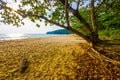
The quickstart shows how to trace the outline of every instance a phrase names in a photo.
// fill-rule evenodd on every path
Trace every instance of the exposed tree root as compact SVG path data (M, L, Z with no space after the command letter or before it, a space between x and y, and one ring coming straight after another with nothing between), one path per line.
M95 59L94 55L90 53L87 52L91 49L91 47L89 47L89 48L84 52L89 54L88 55L93 59Z
M104 68L108 73L109 71L109 73L111 76L112 78L112 74L110 70L108 70L104 62L104 61L109 62L110 62L115 65L120 65L120 61L118 61L111 59L110 58L105 56L102 54L96 49L92 47L89 47L86 51L90 57L94 59L96 58L100 60ZM93 52L94 53L89 53L87 52L88 50L92 50Z
M94 55L97 59L99 54L100 58L107 62L110 62L115 65L120 65L120 61L118 61L111 59L110 58L105 56L95 49L93 48L90 49L94 52L95 52Z
M112 74L110 70L108 70L104 62L104 59L103 58L98 51L93 48L90 49L95 52L94 56L100 60L105 70L108 71L112 78Z

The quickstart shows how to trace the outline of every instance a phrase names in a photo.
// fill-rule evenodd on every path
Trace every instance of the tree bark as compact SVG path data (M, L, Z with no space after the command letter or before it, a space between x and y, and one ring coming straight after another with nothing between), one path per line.
M68 0L65 0L65 13L67 26L70 27L69 20L69 12L67 8L68 6Z
M97 31L96 24L95 19L96 21L95 17L94 4L94 0L91 0L90 9L91 7L91 19L93 31L97 36Z
M94 44L99 42L100 41L98 37L98 33L96 25L96 20L95 15L94 4L94 0L91 0L90 6L91 10L91 19L93 32L91 34L93 41Z

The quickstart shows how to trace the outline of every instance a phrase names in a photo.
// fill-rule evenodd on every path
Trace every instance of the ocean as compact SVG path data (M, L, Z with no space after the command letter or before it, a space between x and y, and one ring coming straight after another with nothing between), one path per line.
M0 34L0 40L12 40L19 39L32 38L37 38L41 37L54 36L59 36L64 34Z

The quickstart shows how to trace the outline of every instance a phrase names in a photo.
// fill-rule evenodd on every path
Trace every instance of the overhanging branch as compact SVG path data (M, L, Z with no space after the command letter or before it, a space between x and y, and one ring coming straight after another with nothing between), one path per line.
M31 16L33 17L37 17L49 22L50 23L54 24L63 28L67 28L67 27L56 22L52 21L45 17L40 15L34 14L24 14L20 11L22 10L13 10L12 8L5 6L1 6L0 10L3 10L1 9L5 10L9 10L14 12L18 14L24 18Z

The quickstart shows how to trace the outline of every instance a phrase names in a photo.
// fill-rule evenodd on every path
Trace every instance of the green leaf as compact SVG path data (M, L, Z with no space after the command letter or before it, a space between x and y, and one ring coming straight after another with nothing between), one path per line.
M35 26L39 28L41 26L39 24L35 24L37 25Z

